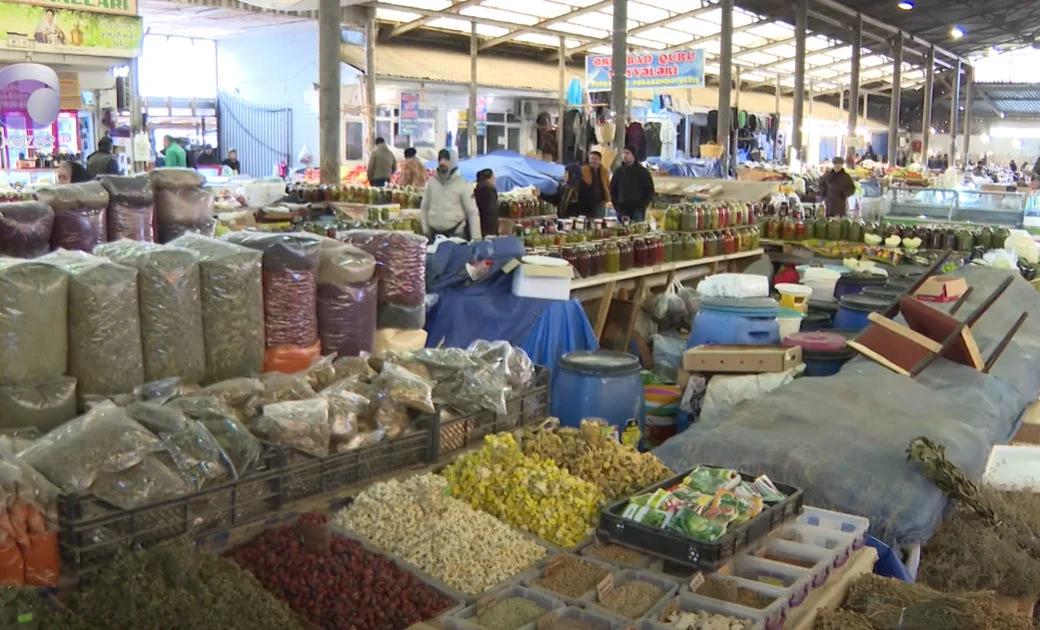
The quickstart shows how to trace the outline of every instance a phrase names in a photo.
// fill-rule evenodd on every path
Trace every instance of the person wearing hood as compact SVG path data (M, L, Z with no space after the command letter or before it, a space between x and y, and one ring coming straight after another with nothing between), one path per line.
M443 149L438 154L438 166L436 171L426 184L421 205L421 222L423 233L432 239L439 235L463 237L468 233L472 240L479 240L482 236L480 217L472 185L462 177L455 165L450 151Z
M576 163L571 163L566 166L564 173L564 179L560 191L560 199L558 209L558 216L561 218L566 218L582 214L580 196L582 180L582 168Z
M492 169L483 169L477 173L477 183L473 193L479 214L481 228L485 235L498 234L498 196L495 176Z

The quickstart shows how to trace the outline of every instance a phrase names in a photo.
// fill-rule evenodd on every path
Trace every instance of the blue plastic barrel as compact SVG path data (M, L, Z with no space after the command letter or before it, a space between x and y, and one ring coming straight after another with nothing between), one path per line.
M779 327L776 321L778 310L777 303L770 298L753 298L743 299L721 298L704 298L693 321L691 333L687 343L687 348L706 344L775 345L780 343Z
M842 276L835 285L835 290L834 294L835 298L839 300L846 295L855 295L859 294L867 287L877 287L884 286L887 281L887 277L873 274L855 273L850 273Z
M632 354L610 351L574 351L566 354L560 359L551 394L551 414L559 418L562 426L578 427L583 418L600 418L618 429L620 435L629 420L635 420L642 428L645 414L644 390L638 358Z
M862 295L846 295L840 299L838 310L834 319L834 329L862 331L869 324L868 315L873 312L883 312L891 305L891 301L885 298Z

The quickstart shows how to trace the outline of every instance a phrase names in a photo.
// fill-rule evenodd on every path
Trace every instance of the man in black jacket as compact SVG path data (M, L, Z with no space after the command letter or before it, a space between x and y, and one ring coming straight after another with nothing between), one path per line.
M492 169L483 169L477 173L477 182L474 192L475 201L480 215L481 230L485 237L498 235L498 197L495 177Z
M652 202L655 194L653 179L648 170L635 160L636 149L631 146L625 146L622 158L622 163L614 173L610 183L610 192L613 205L618 215L629 217L632 222L641 222L645 220L645 212Z

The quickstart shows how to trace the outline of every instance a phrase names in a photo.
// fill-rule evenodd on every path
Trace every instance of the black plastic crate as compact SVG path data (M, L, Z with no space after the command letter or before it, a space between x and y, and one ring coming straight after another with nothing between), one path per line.
M621 499L608 505L601 510L598 533L621 544L682 564L692 566L704 571L715 571L735 555L785 522L793 519L802 512L804 497L801 489L774 481L774 485L787 497L784 501L773 505L766 505L761 513L753 519L734 527L729 527L721 539L713 543L702 543L665 530L647 526L621 516L630 498ZM639 495L678 485L693 469L635 493ZM740 472L744 481L753 482L756 477Z
M478 443L486 436L494 433L513 430L549 416L549 369L536 365L533 385L522 393L512 395L507 398L506 414L499 414L485 410L459 416L440 422L440 430L433 433L435 442L432 452L439 457L458 451ZM442 410L441 415L449 412Z

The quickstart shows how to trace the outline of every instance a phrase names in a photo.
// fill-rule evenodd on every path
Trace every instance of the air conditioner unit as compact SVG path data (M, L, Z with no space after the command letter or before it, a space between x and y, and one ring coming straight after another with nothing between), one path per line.
M533 119L537 117L538 111L538 104L533 101L519 99L517 102L517 107L516 114L522 119Z

